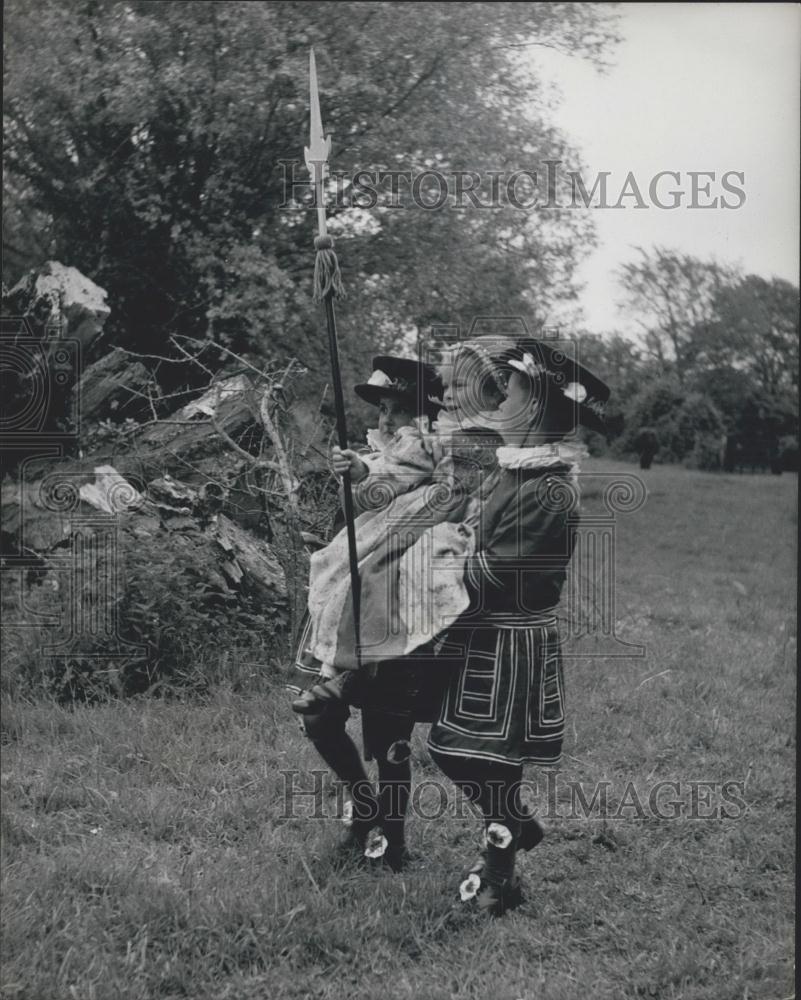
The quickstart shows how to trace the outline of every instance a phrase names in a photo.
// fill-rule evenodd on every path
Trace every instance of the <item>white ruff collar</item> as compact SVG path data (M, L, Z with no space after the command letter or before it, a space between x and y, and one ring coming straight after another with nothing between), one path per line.
M575 474L579 468L578 463L579 459L588 457L588 451L584 445L576 445L562 442L527 447L503 446L495 450L500 468L517 469L540 469L560 465L567 465L570 469L571 473Z

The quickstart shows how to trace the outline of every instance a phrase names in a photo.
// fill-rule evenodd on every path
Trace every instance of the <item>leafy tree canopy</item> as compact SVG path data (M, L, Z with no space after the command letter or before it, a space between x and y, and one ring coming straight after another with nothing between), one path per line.
M797 435L799 303L798 289L786 281L742 274L716 263L660 247L640 251L640 259L620 269L627 300L639 318L642 331L638 345L629 342L629 362L621 365L623 397L616 405L622 412L620 447L635 451L638 431L645 426L658 433L663 458L685 456L694 436L703 435L709 443L726 433L733 444L760 460L769 458L779 446L778 441ZM612 350L613 338L594 350L602 358ZM638 382L642 390L631 393L631 387ZM682 410L671 416L674 405Z
M5 9L5 95L6 165L14 191L4 239L19 248L11 263L19 269L31 242L19 232L23 220L46 219L49 254L78 267L107 289L113 310L107 334L115 343L147 353L164 353L168 334L209 337L261 359L299 358L310 370L309 389L317 391L328 377L318 312L310 300L314 212L287 203L287 161L296 160L295 179L307 180L301 149L308 143L308 51L316 46L324 125L333 132L332 170L475 171L484 179L490 171L539 170L545 158L577 165L576 156L549 122L547 100L525 54L547 45L601 64L615 40L611 6L576 3L431 3L153 2L10 0ZM512 208L427 211L410 205L405 193L398 208L348 205L347 190L330 214L349 298L340 310L345 380L363 375L368 355L395 345L405 332L434 323L468 323L476 314L543 316L554 299L571 296L575 256L590 238L587 221L575 212L536 212Z

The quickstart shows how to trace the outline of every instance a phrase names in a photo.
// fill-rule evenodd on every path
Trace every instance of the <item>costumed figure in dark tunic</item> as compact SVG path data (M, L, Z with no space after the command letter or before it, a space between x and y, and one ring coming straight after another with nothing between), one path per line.
M521 901L520 879L514 873L516 849L531 846L531 836L519 795L524 763L555 764L561 756L565 719L563 668L555 613L573 549L578 513L577 457L585 451L567 440L580 423L602 430L602 411L609 394L608 388L587 370L540 340L521 340L496 359L509 373L507 396L499 408L496 426L507 444L498 450L499 468L485 486L475 554L467 562L466 579L472 605L446 635L439 655L455 659L439 717L431 729L428 745L435 763L479 806L484 819L486 852L461 886L462 899L474 898L482 909L495 916Z
M320 662L314 655L310 621L302 634L296 663L298 685L308 688L292 705L302 712L304 729L327 764L349 790L353 821L347 840L370 856L380 855L393 870L399 870L406 859L404 821L411 788L410 741L415 722L432 722L438 717L451 663L435 655L434 636L402 656L409 643L397 649L397 635L386 635L385 615L369 613L369 594L382 593L376 582L389 576L402 577L402 557L405 548L430 529L431 518L421 518L401 536L395 532L359 565L364 588L361 620L362 668L348 671L346 683L339 692L320 676ZM488 453L494 466L497 435L475 437L475 414L463 413L436 436L448 441L446 458L438 467L447 481L444 500L451 522L466 510L470 491L481 480L482 462ZM481 407L491 410L501 397L492 379L486 384L490 360L460 345L459 351L469 358L472 376L481 389L473 395ZM346 731L350 705L361 709L365 756L377 760L378 791L375 795L357 748ZM337 635L335 664L346 669L352 654L352 631L345 627L352 618L352 603L349 594L342 610L341 625ZM390 375L403 370L406 382L410 381L410 359L376 359ZM458 433L455 445L450 437L465 424L469 428L466 434ZM460 566L458 586L466 590ZM443 397L448 407L447 386ZM442 520L441 510L433 519Z

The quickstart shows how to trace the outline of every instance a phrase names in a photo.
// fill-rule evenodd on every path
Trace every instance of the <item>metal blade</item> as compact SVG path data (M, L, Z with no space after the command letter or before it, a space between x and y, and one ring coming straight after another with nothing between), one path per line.
M321 183L327 175L327 163L330 152L331 138L324 135L321 117L315 57L313 47L310 52L309 76L310 80L310 145L304 149L305 161L311 175L313 184Z

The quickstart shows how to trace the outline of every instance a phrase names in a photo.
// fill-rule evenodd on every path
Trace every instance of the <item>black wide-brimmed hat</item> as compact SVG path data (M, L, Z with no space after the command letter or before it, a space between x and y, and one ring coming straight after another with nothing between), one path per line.
M373 371L368 381L355 386L354 390L360 398L373 405L378 405L382 397L393 397L403 401L408 408L418 416L426 415L434 417L442 406L443 384L435 368L431 365L412 359L389 356L378 356L373 358Z
M558 393L573 406L579 423L601 433L605 433L604 411L610 396L609 387L594 374L566 354L560 348L533 338L526 338L518 341L511 347L495 355L496 362L509 368L523 372L533 378L544 377L547 381L548 390Z

